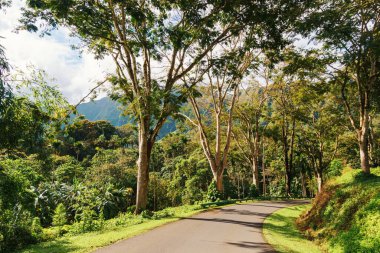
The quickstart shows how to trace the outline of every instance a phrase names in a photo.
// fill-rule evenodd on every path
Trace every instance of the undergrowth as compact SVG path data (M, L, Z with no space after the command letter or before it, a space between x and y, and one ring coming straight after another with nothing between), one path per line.
M380 252L380 167L371 170L371 175L366 175L358 170L347 170L344 174L333 181L327 183L322 192L316 197L310 210L302 215L297 220L297 225L308 237L324 245L328 252L337 253L370 253Z

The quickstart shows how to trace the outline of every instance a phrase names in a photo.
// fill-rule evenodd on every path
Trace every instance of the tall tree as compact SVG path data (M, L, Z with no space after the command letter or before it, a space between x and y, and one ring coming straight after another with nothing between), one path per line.
M264 83L256 82L258 80L251 80L255 83L250 84L241 95L236 110L235 117L237 124L235 129L233 132L236 145L237 145L246 161L250 164L252 172L252 182L258 190L260 189L259 168L259 161L261 150L262 138L266 122L264 122L264 118L265 108L268 96L267 92L267 88L269 84L269 68L265 67L263 71L263 76Z
M309 87L308 89L302 91L308 93L303 95L308 105L307 110L301 122L299 139L298 142L301 150L308 156L310 165L314 170L315 177L317 181L318 192L321 192L325 177L324 174L331 162L336 156L338 150L339 138L339 130L344 129L342 113L333 94L325 89L316 90L315 88Z
M361 167L364 173L370 174L369 144L370 128L369 126L371 110L373 106L374 95L375 91L379 89L380 73L380 2L376 0L338 0L336 1L315 1L313 10L305 14L301 29L304 35L312 35L311 37L316 40L323 43L326 49L333 53L336 58L336 64L331 65L333 82L340 85L342 103L344 104L351 127L355 131L360 152L360 157ZM355 98L351 99L347 94L347 89L353 89L355 92Z
M292 79L281 74L275 78L270 90L274 103L275 111L275 115L271 118L274 120L273 123L278 125L280 129L280 132L283 155L283 161L285 169L285 191L288 196L292 195L291 194L291 187L294 174L294 164L293 160L294 156L295 141L297 117L297 106L294 100L295 89L296 91L295 83Z
M99 56L107 54L113 56L117 74L110 78L119 91L120 98L130 105L138 123L139 139L138 182L136 204L136 213L146 208L149 176L149 158L157 136L167 118L176 111L184 100L184 93L181 80L188 73L217 45L229 38L237 35L242 30L249 31L254 27L260 36L265 38L265 47L278 43L278 34L286 29L287 19L292 19L294 14L301 12L297 1L283 1L287 3L277 5L277 1L208 1L158 1L126 0L122 1L108 0L101 1L89 0L59 1L36 0L27 2L30 8L24 10L22 21L25 28L31 31L37 31L36 19L41 18L51 29L61 25L68 27L73 33L81 38L84 44ZM286 13L292 13L286 17L281 16ZM157 71L156 67L162 67Z
M228 57L220 64L216 64L207 71L205 84L199 88L208 92L194 91L190 91L189 100L192 106L195 117L194 121L187 117L197 128L199 133L200 141L202 147L205 155L209 163L218 191L223 193L223 173L227 166L227 160L231 143L234 111L236 102L238 97L240 83L251 63L253 59L253 55L251 51L246 52L242 51L243 55L240 54L238 44L245 44L240 42L232 42L231 46L232 50L226 49L219 49L227 54ZM210 119L210 114L214 118L215 130L214 128L215 136L207 133L207 129ZM209 93L210 101L201 96L202 93ZM215 149L213 152L211 145L213 139L215 142ZM200 101L206 102L206 106L200 107ZM203 117L207 117L206 121Z

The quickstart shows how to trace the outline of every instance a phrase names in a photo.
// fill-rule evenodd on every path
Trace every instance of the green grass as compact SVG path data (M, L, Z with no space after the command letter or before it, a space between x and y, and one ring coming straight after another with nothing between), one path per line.
M376 253L380 252L380 228L379 224L380 218L380 168L371 168L371 175L365 175L360 170L346 169L342 176L328 182L321 193L317 195L309 212L301 216L297 221L298 227L310 237L315 239L332 253Z
M263 230L264 236L270 245L271 244L278 252L295 253L302 253L306 252L311 253L318 253L322 252L318 246L312 242L308 240L300 233L296 227L295 221L300 214L307 209L310 208L310 205L301 205L281 209L273 213L265 219L264 224Z
M105 228L101 231L90 232L77 235L68 234L54 240L33 245L17 252L20 253L64 253L68 252L79 253L84 253L93 251L97 248L109 245L120 240L130 238L168 223L176 221L182 218L188 217L209 209L221 208L222 202L218 202L213 205L209 205L208 208L203 208L199 205L183 206L171 208L167 208L164 212L169 214L168 217L164 217L156 219L151 219L143 218L140 216L128 215L106 221ZM230 201L225 203L223 206L235 204Z

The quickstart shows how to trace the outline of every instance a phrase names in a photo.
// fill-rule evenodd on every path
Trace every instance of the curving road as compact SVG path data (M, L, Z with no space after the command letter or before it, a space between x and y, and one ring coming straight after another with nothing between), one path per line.
M119 242L95 251L97 253L200 253L238 253L242 252L259 253L264 253L275 252L271 246L267 244L262 234L262 227L265 217L271 213L279 209L287 206L308 203L307 201L297 200L289 201L262 201L254 203L230 206L206 212L168 224L132 238L125 240Z

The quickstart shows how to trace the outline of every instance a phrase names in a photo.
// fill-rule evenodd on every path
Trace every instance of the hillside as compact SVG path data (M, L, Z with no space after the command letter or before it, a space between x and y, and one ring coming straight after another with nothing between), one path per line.
M112 125L116 126L120 126L133 121L130 117L122 115L121 105L117 102L112 100L108 97L105 97L100 99L81 104L77 107L78 115L82 115L90 121L105 120L109 121ZM164 125L161 130L159 137L162 137L176 130L176 126L173 120L169 119Z
M371 170L372 175L366 176L359 170L346 170L343 175L328 183L314 201L311 209L300 217L297 221L299 228L304 231L307 236L317 241L326 247L327 252L340 253L364 253L379 252L380 246L380 167Z
M96 100L85 103L80 104L77 108L78 114L85 116L88 120L92 121L101 120L105 120L109 121L112 125L116 126L120 126L125 124L129 122L128 117L121 115L122 112L120 108L120 104L117 102L112 100L108 97L105 97L98 100Z

